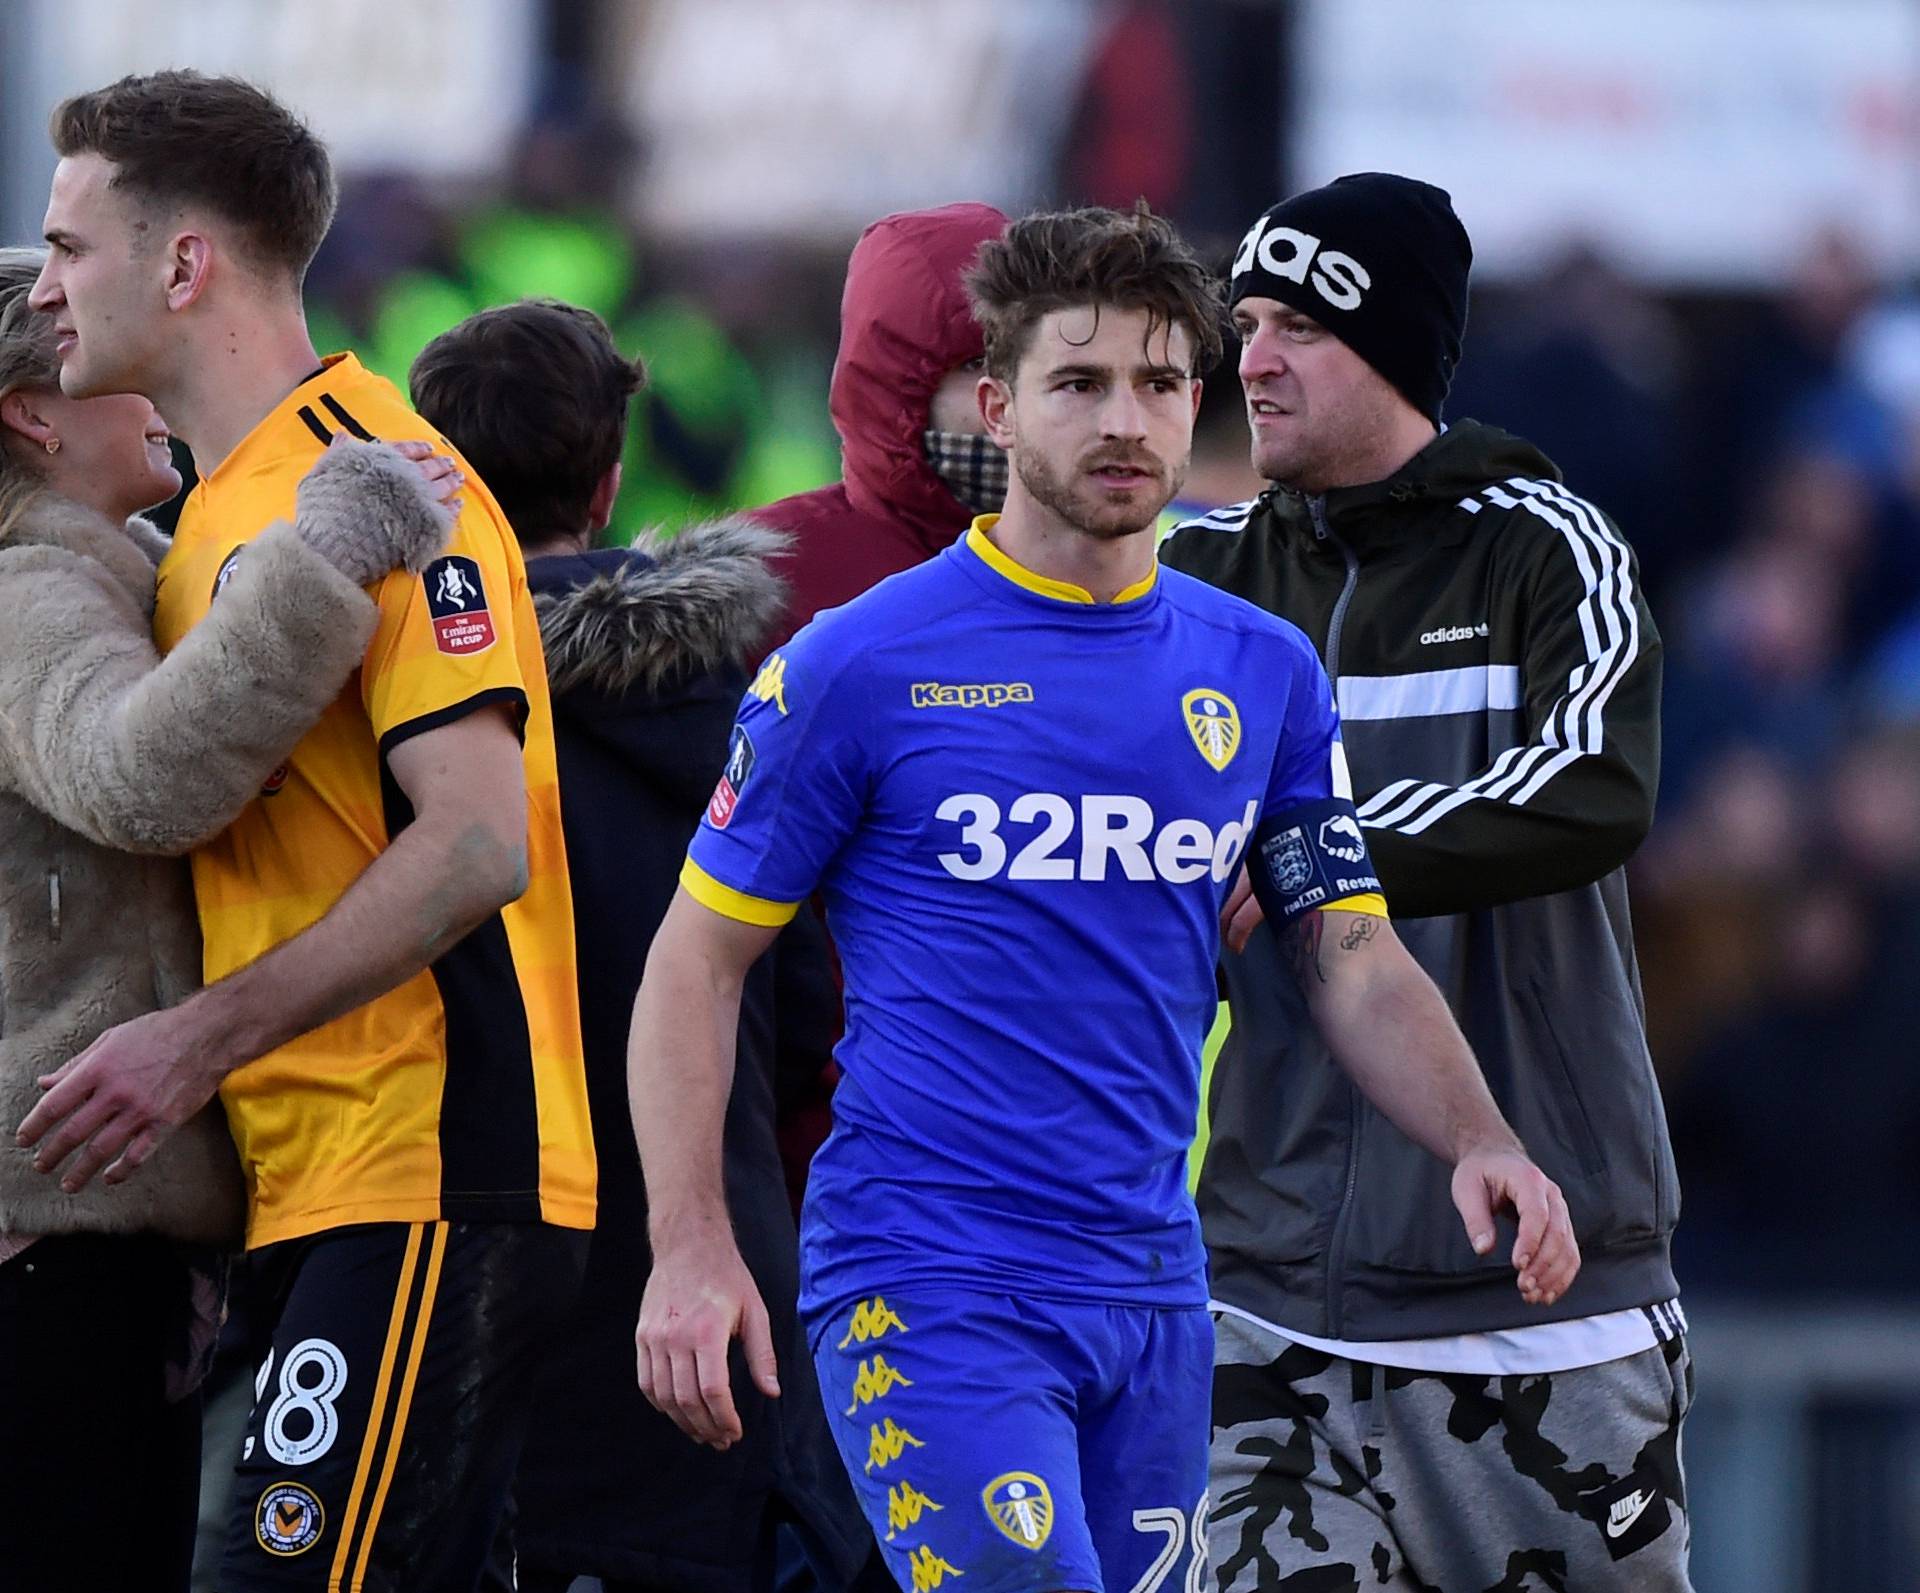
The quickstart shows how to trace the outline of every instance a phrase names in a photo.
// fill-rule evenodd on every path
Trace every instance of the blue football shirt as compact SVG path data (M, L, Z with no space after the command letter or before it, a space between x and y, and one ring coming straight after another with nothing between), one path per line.
M944 554L819 617L765 663L742 705L728 760L681 876L690 895L747 922L777 924L821 890L844 967L847 1018L832 1132L812 1166L802 1226L803 1310L823 1313L851 1295L923 1282L1136 1306L1204 1303L1205 1259L1184 1167L1196 1120L1200 1049L1217 1004L1218 913L1255 835L1290 904L1385 912L1352 812L1329 683L1311 645L1295 627L1204 583L1165 569L1110 604L1021 568L989 540L987 517Z

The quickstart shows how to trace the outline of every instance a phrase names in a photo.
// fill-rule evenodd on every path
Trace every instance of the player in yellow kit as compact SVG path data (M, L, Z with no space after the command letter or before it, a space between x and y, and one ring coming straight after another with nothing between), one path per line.
M523 1429L531 1363L572 1293L594 1210L594 1168L580 1052L571 915L544 664L513 533L483 485L468 479L466 505L444 554L421 572L396 571L375 590L381 622L356 679L227 833L192 859L209 986L181 1006L110 1032L63 1070L23 1129L70 1184L122 1176L218 1088L250 1180L249 1252L271 1331L240 1461L222 1588L472 1589L500 1521ZM253 535L291 512L296 485L334 434L439 441L391 386L346 354L320 361L306 335L299 284L332 215L333 183L324 147L266 94L234 80L164 72L77 97L55 112L57 168L46 225L53 253L33 298L59 328L65 391L162 393L203 474L160 574L156 635L166 649L204 616Z

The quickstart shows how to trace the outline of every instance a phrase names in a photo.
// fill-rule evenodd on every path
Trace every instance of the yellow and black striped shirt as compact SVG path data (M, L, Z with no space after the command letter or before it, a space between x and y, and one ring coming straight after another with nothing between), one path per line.
M469 470L465 508L444 555L421 576L397 570L374 589L381 620L355 679L231 828L192 858L209 982L232 972L321 919L412 817L385 759L395 744L495 701L511 705L522 720L528 803L529 889L414 979L232 1073L220 1091L248 1174L252 1247L362 1221L542 1220L579 1229L593 1225L595 1172L579 1032L573 930L544 659L518 546L500 508ZM285 398L191 494L159 577L155 634L166 651L209 611L228 565L263 528L294 513L296 487L335 431L390 440L425 439L453 452L386 381L343 354Z

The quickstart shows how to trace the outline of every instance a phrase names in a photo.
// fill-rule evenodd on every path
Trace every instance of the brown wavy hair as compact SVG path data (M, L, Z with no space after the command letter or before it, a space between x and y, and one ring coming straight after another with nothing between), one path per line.
M1010 385L1040 320L1057 310L1087 306L1147 311L1149 340L1161 326L1185 325L1194 343L1194 375L1201 375L1221 357L1224 308L1221 287L1165 218L1155 215L1142 200L1130 213L1099 207L1033 214L1012 222L1001 236L983 243L964 281L975 316L985 334L987 370Z

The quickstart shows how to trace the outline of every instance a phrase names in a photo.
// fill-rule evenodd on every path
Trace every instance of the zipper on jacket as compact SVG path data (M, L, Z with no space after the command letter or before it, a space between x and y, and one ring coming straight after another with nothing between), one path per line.
M1308 508L1316 540L1332 544L1341 553L1346 571L1344 583L1331 615L1327 641L1325 665L1330 681L1337 683L1339 676L1339 642L1344 619L1356 588L1359 569L1358 559L1349 545L1331 531L1326 518L1324 494L1308 498Z
M1328 1246L1325 1288L1328 1338L1340 1339L1343 1332L1343 1297L1340 1286L1352 1206L1357 1183L1358 1149L1362 1109L1357 1086L1348 1081L1350 1122L1344 1188Z
M1357 1086L1348 1080L1350 1128L1347 1149L1345 1183L1328 1248L1325 1293L1329 1337L1340 1338L1343 1326L1343 1310L1340 1283L1350 1216L1357 1183L1358 1143L1363 1110ZM1332 533L1326 518L1324 494L1308 498L1308 508L1316 539L1338 548L1345 566L1345 581L1331 613L1324 664L1330 681L1337 685L1339 677L1339 645L1344 620L1356 589L1359 570L1357 555L1344 540Z

